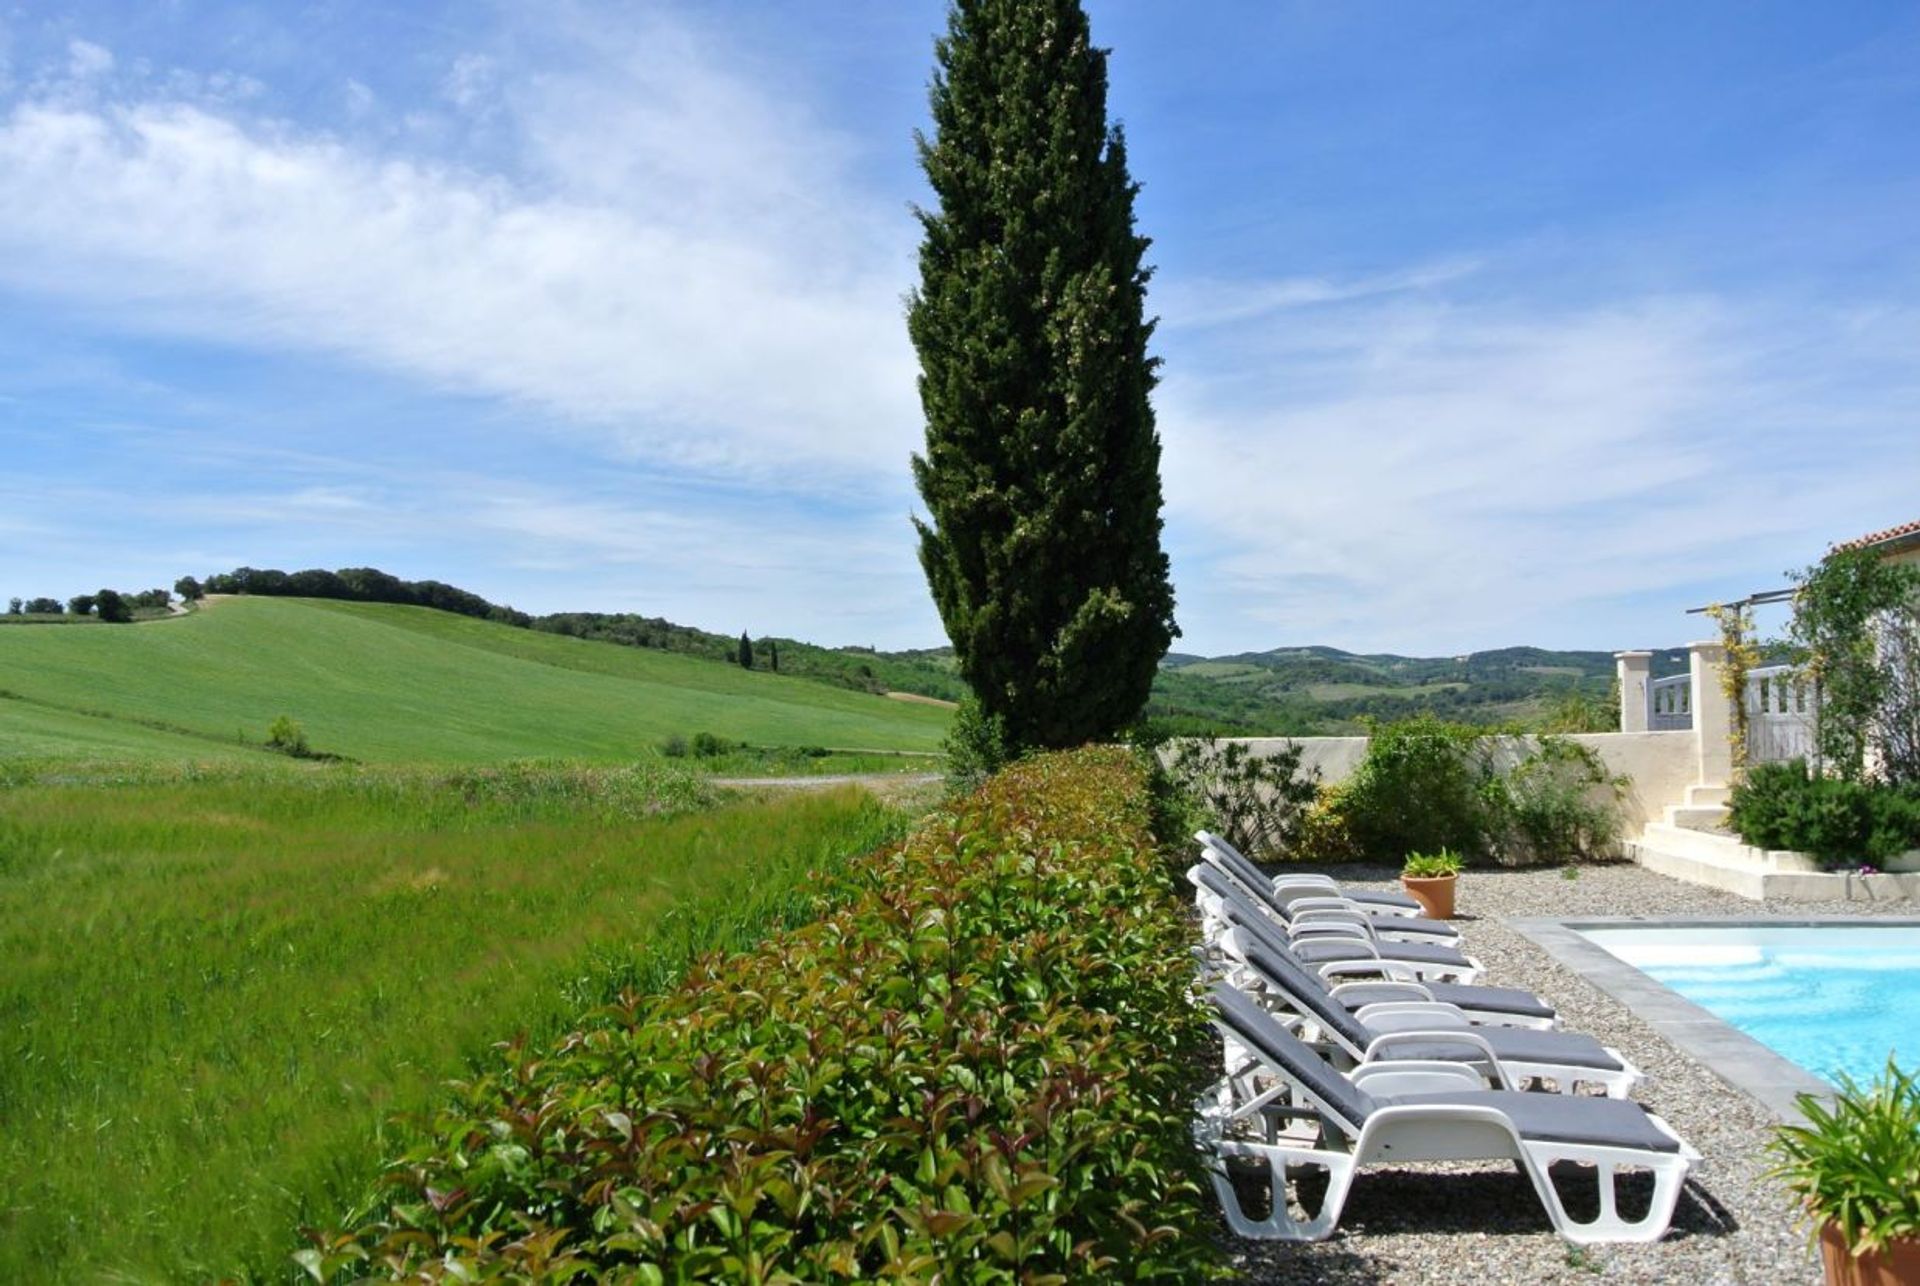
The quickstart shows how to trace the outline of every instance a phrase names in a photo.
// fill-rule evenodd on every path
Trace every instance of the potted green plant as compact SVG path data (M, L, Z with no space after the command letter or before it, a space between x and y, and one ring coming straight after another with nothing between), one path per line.
M1890 1058L1884 1075L1864 1087L1842 1074L1840 1090L1829 1105L1810 1095L1800 1096L1803 1123L1778 1127L1769 1147L1780 1163L1771 1173L1801 1198L1821 1248L1826 1281L1837 1286L1920 1286L1920 1077L1900 1070Z
M1462 865L1460 856L1443 847L1435 854L1412 853L1408 855L1403 866L1401 881L1408 894L1418 901L1429 918L1443 920L1452 918L1454 913L1457 878Z

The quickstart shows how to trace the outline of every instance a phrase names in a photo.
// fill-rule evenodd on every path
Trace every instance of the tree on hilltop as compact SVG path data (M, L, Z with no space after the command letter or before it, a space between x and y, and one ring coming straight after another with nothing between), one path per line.
M752 646L747 633L743 631L739 641L737 652L737 659L740 666L745 669L752 670L754 661L754 655Z
M1009 749L1066 746L1112 736L1143 710L1159 660L1176 635L1168 562L1161 548L1160 448L1149 397L1157 379L1144 305L1147 239L1136 233L1123 133L1106 118L1106 52L1091 46L1087 17L1076 0L959 0L951 6L930 93L934 138L918 137L919 156L939 207L921 212L920 284L909 299L908 328L919 355L926 442L912 468L929 520L915 520L928 585L978 706L959 726Z
M111 589L103 589L93 596L95 613L102 622L115 623L126 623L132 621L132 610L126 598L118 592Z

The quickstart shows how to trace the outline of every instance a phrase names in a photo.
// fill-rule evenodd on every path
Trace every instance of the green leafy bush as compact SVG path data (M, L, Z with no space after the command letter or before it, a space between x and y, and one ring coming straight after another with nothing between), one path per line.
M1373 726L1365 756L1353 774L1341 787L1337 801L1347 837L1358 853L1381 860L1398 860L1405 853L1439 847L1470 854L1486 852L1488 824L1481 790L1491 773L1479 731L1421 715L1410 720Z
M1184 827L1183 840L1202 824L1220 834L1242 852L1256 858L1269 858L1290 849L1297 838L1304 815L1319 793L1317 770L1301 771L1302 747L1291 741L1269 755L1255 754L1244 741L1209 738L1179 738L1165 747L1166 774L1171 787L1185 797L1200 823Z
M276 717L269 726L266 743L268 748L296 758L308 757L312 752L302 726L289 715L283 714Z
M1558 736L1541 736L1531 744L1423 715L1400 722L1373 726L1364 758L1347 780L1327 791L1299 817L1292 856L1321 863L1354 860L1397 862L1407 853L1441 848L1462 854L1466 860L1525 865L1606 855L1619 837L1618 797L1626 782L1610 775L1592 749Z
M1611 851L1620 837L1621 823L1617 803L1626 781L1609 773L1595 751L1579 743L1551 735L1539 737L1532 750L1504 771L1495 771L1483 786L1483 801L1488 812L1485 827L1493 856L1504 865L1528 865L1563 861L1570 856L1594 857Z
M1815 737L1823 767L1854 782L1874 775L1889 783L1920 785L1920 663L1920 567L1887 562L1869 548L1837 551L1798 575L1789 639L1808 678L1818 686L1820 698L1815 708ZM1879 751L1877 771L1869 773L1870 749Z
M701 758L711 758L720 756L740 747L743 743L731 741L708 732L703 731L695 734L690 743L691 754Z
M1812 773L1804 762L1796 760L1788 763L1755 765L1735 787L1729 804L1729 823L1744 842L1759 848L1809 852L1827 866L1876 863L1920 846L1920 789L1887 786Z
M947 777L949 786L956 792L968 792L976 789L992 775L1010 763L1014 753L1008 741L1003 719L989 713L975 697L968 695L960 701L943 744L947 757Z
M1836 1223L1846 1247L1854 1254L1881 1250L1896 1239L1920 1237L1920 1083L1913 1074L1901 1071L1890 1057L1884 1075L1865 1087L1842 1073L1840 1091L1829 1106L1808 1094L1799 1098L1804 1124L1779 1126L1768 1146L1781 1163L1770 1173L1800 1196L1817 1235L1822 1224Z
M904 1279L982 1282L1084 1279L1189 1280L1209 1274L1216 1255L1189 1168L1188 1103L1204 1019L1189 999L1186 911L1149 833L1144 770L1127 752L1102 748L1027 760L935 814L906 843L857 862L831 891L837 906L815 923L739 955L703 960L680 989L653 999L629 997L549 1047L508 1046L496 1070L464 1085L390 1171L383 1191L350 1233L316 1236L301 1261L318 1280L348 1271L424 1279L499 1277L556 1281L586 1273L639 1281Z

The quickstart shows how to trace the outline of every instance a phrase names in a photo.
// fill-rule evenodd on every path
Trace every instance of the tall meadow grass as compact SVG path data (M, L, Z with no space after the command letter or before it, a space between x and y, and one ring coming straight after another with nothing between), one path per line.
M527 764L497 769L441 770L13 767L0 782L0 1280L285 1278L293 1229L338 1219L389 1150L388 1119L420 1109L494 1043L523 1032L537 1038L623 989L659 989L701 949L736 949L813 912L817 877L897 832L901 819L864 793L844 790L770 802L716 803L691 775L667 769Z

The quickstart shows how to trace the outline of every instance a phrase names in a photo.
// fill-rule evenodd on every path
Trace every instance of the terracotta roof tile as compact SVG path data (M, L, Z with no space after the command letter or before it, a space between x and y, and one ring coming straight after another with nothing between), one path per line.
M1839 543L1833 546L1834 551L1843 551L1864 548L1911 536L1920 536L1920 520L1916 520Z

